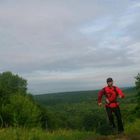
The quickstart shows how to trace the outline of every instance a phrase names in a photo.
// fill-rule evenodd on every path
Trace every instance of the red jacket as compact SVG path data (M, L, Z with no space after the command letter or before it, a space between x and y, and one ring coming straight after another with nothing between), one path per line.
M125 96L122 91L122 90L115 86L110 87L108 86L104 87L100 92L99 90L98 97L98 103L101 103L102 101L102 96L105 95L105 96L109 101L111 103L106 103L105 106L108 107L115 108L113 107L118 107L119 106L119 102L118 104L117 99L118 95L122 97L120 98L124 98Z

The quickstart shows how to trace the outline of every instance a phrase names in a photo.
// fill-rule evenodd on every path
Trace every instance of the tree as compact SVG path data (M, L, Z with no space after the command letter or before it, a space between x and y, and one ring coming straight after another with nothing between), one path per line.
M11 72L7 71L8 72L4 72L0 74L0 104L6 103L4 102L8 100L6 99L11 95L18 93L25 94L27 90L27 81L21 77L19 77L16 73L16 75Z
M9 72L6 72L0 73L0 125L1 127L16 126L32 127L36 126L40 126L45 125L41 123L44 123L46 120L47 116L46 114L44 115L42 111L43 111L42 107L37 104L34 100L33 96L30 94L28 93L27 95L27 81L21 77L16 74L12 74L14 73L7 71Z
M134 78L136 79L135 83L137 91L137 105L135 111L136 109L136 113L139 117L140 113L140 73L138 73L138 75Z

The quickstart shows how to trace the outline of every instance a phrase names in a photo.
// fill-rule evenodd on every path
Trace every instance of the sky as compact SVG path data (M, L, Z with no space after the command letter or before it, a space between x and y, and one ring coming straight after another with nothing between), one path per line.
M120 87L134 86L135 82L135 77L140 71L140 0L61 0L0 0L0 72L10 71L23 77L28 80L28 91L33 94L37 94L59 92L69 91L86 90L100 89L106 85L106 78L111 77L114 79L114 84Z

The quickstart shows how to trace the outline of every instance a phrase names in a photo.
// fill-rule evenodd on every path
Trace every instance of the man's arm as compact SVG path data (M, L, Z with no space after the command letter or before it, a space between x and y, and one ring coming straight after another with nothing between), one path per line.
M116 86L116 90L120 98L124 98L125 96L121 89L117 87Z
M101 106L102 104L102 97L104 94L104 89L103 89L99 91L98 94L98 105Z

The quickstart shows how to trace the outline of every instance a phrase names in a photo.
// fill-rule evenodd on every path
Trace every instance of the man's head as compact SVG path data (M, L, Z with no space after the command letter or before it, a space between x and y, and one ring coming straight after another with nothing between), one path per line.
M109 86L111 86L109 87L113 86L113 79L109 77L109 79L108 77L106 81L108 85Z

